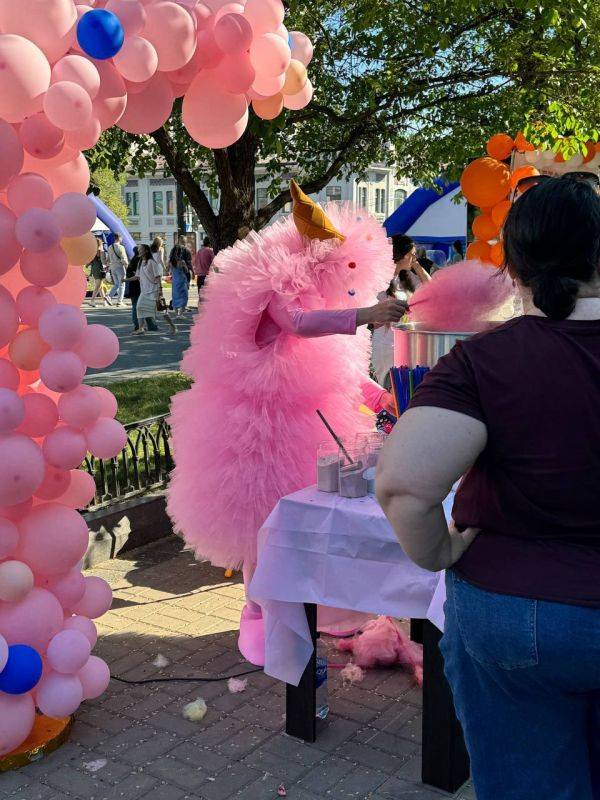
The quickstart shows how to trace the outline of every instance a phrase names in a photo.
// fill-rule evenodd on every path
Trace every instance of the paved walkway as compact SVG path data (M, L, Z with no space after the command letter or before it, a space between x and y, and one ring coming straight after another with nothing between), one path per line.
M113 680L104 697L84 705L77 715L70 741L54 754L19 771L0 775L0 797L22 800L139 800L230 800L271 800L278 797L277 788L284 783L289 800L438 800L449 795L425 788L419 783L421 694L400 671L372 671L362 684L344 689L333 669L330 693L332 711L327 727L315 745L302 744L283 734L284 687L261 673L250 675L244 693L229 694L226 681L200 684L167 682L132 687ZM197 564L174 537L101 565L92 571L110 581L115 593L113 608L99 623L100 637L96 652L110 663L112 674L132 680L160 677L234 674L247 669L235 647L243 590L238 580L226 581L222 571ZM208 713L201 723L187 722L182 716L183 705L201 696L207 701ZM456 796L463 800L475 800L468 787ZM152 664L159 655L170 662L161 669Z

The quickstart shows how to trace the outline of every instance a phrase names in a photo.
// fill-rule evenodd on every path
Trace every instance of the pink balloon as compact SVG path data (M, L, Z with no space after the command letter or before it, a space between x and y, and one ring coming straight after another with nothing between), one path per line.
M243 93L249 90L256 78L256 73L250 62L249 58L247 54L225 56L216 69L214 73L215 79L224 90L232 94Z
M4 205L0 204L0 240L3 244L0 248L0 276L12 269L19 259L22 251L22 247L16 236L16 217L12 211Z
M80 357L75 352L64 350L66 351L51 351L42 358L40 365L40 376L45 385L53 391L62 393L72 391L81 383L86 371L85 365Z
M244 7L243 3L226 1L215 11L213 29L219 21L225 16L229 14L235 14L242 15L244 12Z
M79 509L85 509L94 498L96 493L96 487L94 479L91 475L82 469L70 470L70 482L69 486L64 493L55 500L57 502L72 508Z
M301 91L294 95L288 95L284 96L284 107L290 110L300 110L306 107L312 99L314 90L310 80L308 80Z
M23 171L38 173L49 179L49 176L53 174L56 168L74 160L78 156L78 152L72 149L66 145L66 141L63 141L62 147L54 156L47 158L37 158L25 151Z
M307 35L299 31L290 31L292 57L296 59L306 66L310 63L313 57L313 46L311 41Z
M137 83L132 82L125 80L125 86L126 84L128 98L132 95L138 94L143 91L149 84L151 79L143 82Z
M26 117L40 110L43 97L49 86L50 80L50 66L44 53L28 38L10 34L2 34L0 38L0 62L4 66L0 72L0 116L9 122L20 122ZM0 17L0 29L6 30L2 22ZM6 7L6 2L1 8Z
M51 85L44 98L44 111L50 122L66 131L78 129L88 123L92 116L92 101L86 90L78 84L71 81L61 81Z
M80 341L77 346L76 351L84 363L88 367L96 369L101 369L110 366L117 358L119 351L119 344L118 339L112 330L105 326L97 324L93 324L87 326Z
M164 73L169 80L171 84L176 86L183 85L188 86L201 68L201 62L200 51L198 48L194 55L187 64L177 70Z
M95 99L100 87L100 76L97 68L89 59L79 55L72 54L63 57L52 67L51 82L53 84L65 81L74 83L83 88L91 99Z
M101 79L101 85L97 96L93 102L93 114L99 121L103 130L110 128L118 121L124 112L127 102L127 92L123 79L112 62L107 60L96 63Z
M106 417L101 417L90 427L85 431L88 450L94 454L97 458L106 459L114 457L125 447L127 440L127 435L123 425L116 420Z
M70 192L62 195L54 202L53 211L60 227L62 237L78 237L91 230L96 220L96 209L91 200L83 194Z
M44 503L33 508L29 514L19 523L20 541L16 556L29 565L38 576L60 576L76 567L85 554L88 546L89 536L87 526L84 519L77 511L55 503ZM2 616L0 612L0 630L4 630L2 623ZM62 626L62 609L61 622L56 633Z
M199 2L193 6L192 12L196 21L197 29L200 31L210 29L214 26L214 17L210 8L202 2Z
M34 42L42 49L51 63L55 62L70 48L75 36L75 24L77 16L72 0L22 0L18 4L6 2L0 6L0 28L7 32L20 34Z
M255 36L274 31L284 22L285 11L283 5L280 0L247 0L245 7L245 15L252 27Z
M18 644L26 644L40 652L44 651L51 638L62 629L63 621L63 612L59 602L51 593L35 586L29 594L18 603L0 603L0 629L9 645Z
M68 425L79 428L84 428L89 426L96 422L100 416L102 411L102 405L101 400L94 387L82 385L72 391L64 394L58 400L58 409L61 419Z
M224 55L217 45L214 36L213 31L208 29L198 32L196 56L199 69L213 69L219 64Z
M20 264L21 272L28 282L38 287L49 287L57 285L67 274L68 266L66 255L60 246L55 246L42 253L31 252L27 250L22 253Z
M48 210L52 208L54 197L51 187L47 180L40 175L33 173L23 173L11 181L7 189L7 194L8 204L16 215L19 216L32 207L38 207Z
M18 370L8 359L0 358L0 387L14 390L16 391L19 386L19 374ZM102 399L101 400L104 415L112 416L104 411L105 405Z
M23 247L34 253L44 252L57 245L61 238L60 229L54 214L46 209L33 207L27 210L18 217L15 230L17 238Z
M12 506L6 506L0 507L0 516L8 520L17 524L30 512L33 506L33 499L32 497L27 500Z
M34 584L34 577L30 568L22 562L14 560L8 560L0 564L0 601L9 602L18 602L24 598L33 588Z
M248 116L248 106L244 94L223 94L210 75L201 73L194 79L183 100L182 118L189 133L199 143L207 147L224 147L234 143L242 134L247 124ZM211 108L211 114L206 113L207 108Z
M41 338L53 348L65 350L74 347L80 340L87 326L87 320L82 310L66 304L54 304L40 316L38 328Z
M92 648L95 646L98 636L95 624L87 618L79 615L66 618L64 625L64 629L77 631L84 634L88 639Z
M0 693L0 757L6 755L14 750L25 741L31 732L35 721L35 704L30 694L12 695Z
M240 14L234 13L230 13L221 17L216 24L214 30L214 35L216 43L220 50L224 53L230 55L240 54L248 50L253 40L253 33L250 24L245 17Z
M57 302L51 292L44 288L36 286L28 286L19 292L16 299L16 306L22 323L26 325L37 326L41 314Z
M5 187L20 171L23 165L23 161L24 157L23 150L19 137L13 126L3 120L0 120L0 188Z
M83 596L85 589L85 580L80 570L76 567L63 575L51 578L45 577L41 579L41 586L52 592L59 601L62 607L67 611L80 601Z
M24 120L20 127L19 136L24 148L29 154L37 159L48 159L56 157L63 149L65 138L63 131L52 124L43 112L39 112Z
M44 460L40 448L26 436L16 433L12 433L0 437L0 462L3 466L3 476L0 485L0 505L10 506L15 505L27 500L35 491L41 483L44 477Z
M88 190L90 178L89 166L84 156L80 152L72 159L60 164L52 164L42 161L38 162L38 171L45 176L50 183L56 197L67 192L77 192L85 194Z
M57 428L46 436L43 445L43 451L44 457L48 463L63 470L76 469L83 461L88 449L85 436L78 430L67 426Z
M128 81L140 83L150 80L157 70L158 66L158 55L155 48L148 40L137 35L126 39L119 53L114 57L113 61L120 74Z
M107 11L115 14L119 19L126 35L126 41L131 37L137 36L143 29L146 21L146 14L144 6L137 0L108 0L105 7Z
M101 416L114 418L116 416L118 409L118 405L115 396L110 391L103 387L93 387L100 399L101 403Z
M8 647L9 647L5 639L0 634L0 673L4 668L8 660L9 652Z
M73 131L69 131L65 136L65 141L68 146L77 150L84 151L93 148L97 143L100 137L102 130L99 120L96 117L92 116L87 124L81 128Z
M59 283L52 287L52 292L58 302L67 303L76 307L80 306L86 296L87 284L87 279L82 267L72 266Z
M24 420L19 428L18 432L28 436L39 438L47 435L55 428L58 421L58 411L55 402L49 397L43 394L31 392L26 394L22 398L25 410L25 415Z
M39 335L37 329L33 328L24 328L18 332L9 345L9 354L12 361L17 368L24 371L33 371L38 370L41 360L49 348Z
M108 687L110 680L110 671L108 665L101 659L95 656L90 656L89 660L79 672L78 676L81 682L83 690L83 698L86 700L95 699L105 692Z
M16 304L9 292L2 286L0 286L0 347L6 345L16 334L19 324L19 319Z
M129 95L125 112L118 122L118 126L127 132L136 134L149 133L161 127L167 120L171 113L173 105L173 92L169 81L164 75L159 73L152 78L147 85L140 93Z
M91 648L88 638L83 634L76 631L63 630L54 637L49 643L46 656L49 667L59 673L69 675L77 673L87 662L90 656Z
M267 98L280 93L285 83L285 75L283 74L278 76L272 77L261 75L257 75L253 83L252 88L259 95L263 98Z
M154 46L158 55L159 71L173 71L185 65L193 57L196 46L196 32L194 22L187 10L176 3L166 0L146 6L147 19L143 34Z
M289 32L287 28L282 24L273 32L282 38L285 42L289 44Z
M0 517L0 561L1 561L11 556L17 548L19 543L19 536L17 527L11 520ZM1 659L0 657L0 671L2 670ZM1 637L0 642L1 645Z
M41 712L49 717L59 719L70 716L78 709L83 699L83 690L79 678L73 675L65 675L55 672L50 672L42 678L36 690L37 705Z
M288 44L284 41L276 33L266 33L253 40L249 53L251 62L258 74L268 77L275 77L286 72L291 60L291 52Z
M35 497L46 502L55 500L63 494L68 489L70 482L70 471L59 469L47 463L46 466L44 479L42 483L35 492Z
M110 608L112 604L112 592L107 582L100 578L95 576L89 576L85 578L86 586L84 596L74 609L74 613L93 619L103 616Z
M10 389L4 388L0 388L0 434L8 433L19 427L25 416L25 408L22 400L16 392Z

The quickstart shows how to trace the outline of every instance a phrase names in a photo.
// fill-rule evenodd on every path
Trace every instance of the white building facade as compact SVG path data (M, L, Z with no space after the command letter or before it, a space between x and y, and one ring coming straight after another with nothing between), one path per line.
M123 191L123 197L129 212L127 226L133 238L140 242L150 242L156 236L163 238L168 248L175 243L178 234L177 217L177 187L174 178L157 175L150 177L129 177ZM372 164L363 179L353 175L346 179L334 179L319 193L313 196L319 203L334 202L349 202L356 208L371 214L382 223L404 200L415 189L410 180L396 177L395 167L382 164ZM256 172L256 207L261 208L269 203L268 182L265 169L259 166ZM185 211L186 228L192 244L201 242L204 232L195 214L190 208ZM219 197L210 195L205 188L215 212L219 210ZM276 217L288 213L291 209L288 204Z

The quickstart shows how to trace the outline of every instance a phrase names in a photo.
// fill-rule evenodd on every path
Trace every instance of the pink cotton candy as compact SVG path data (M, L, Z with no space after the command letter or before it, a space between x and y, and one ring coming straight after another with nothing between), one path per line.
M344 684L351 685L362 682L365 676L364 670L358 665L350 661L342 670L340 674Z
M488 327L489 323L497 320L499 309L511 299L515 292L511 279L505 274L493 267L485 265L478 261L465 261L442 269L434 273L432 280L418 287L410 301L410 321L419 325L420 328L433 331L478 332Z

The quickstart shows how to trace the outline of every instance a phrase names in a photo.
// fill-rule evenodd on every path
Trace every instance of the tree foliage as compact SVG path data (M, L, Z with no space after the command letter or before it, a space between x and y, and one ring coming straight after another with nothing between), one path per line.
M126 182L125 176L120 172L117 174L112 170L107 167L98 167L91 172L90 181L90 187L93 191L97 191L100 197L107 206L121 219L126 219L128 212L126 205L123 200L122 193L122 189Z
M313 103L301 112L287 112L273 122L263 122L252 115L248 130L237 144L223 151L208 151L195 144L182 126L178 104L167 126L148 137L132 137L115 128L105 134L93 154L94 162L121 172L125 164L136 173L152 173L161 158L177 179L203 225L219 247L231 244L241 226L260 228L289 200L287 181L291 171L297 172L308 192L318 191L337 175L362 174L372 162L397 163L399 172L425 182L442 173L455 178L469 159L480 155L487 136L499 130L514 133L525 126L543 142L550 141L553 132L571 137L559 146L576 150L588 138L597 138L595 125L600 116L600 4L579 0L323 0L319 4L288 0L288 27L306 32L315 44L315 57L308 71L316 89ZM254 169L258 160L267 166L270 204L258 211L254 205ZM200 183L207 185L220 194L220 213L214 214ZM572 118L578 131L565 130Z

